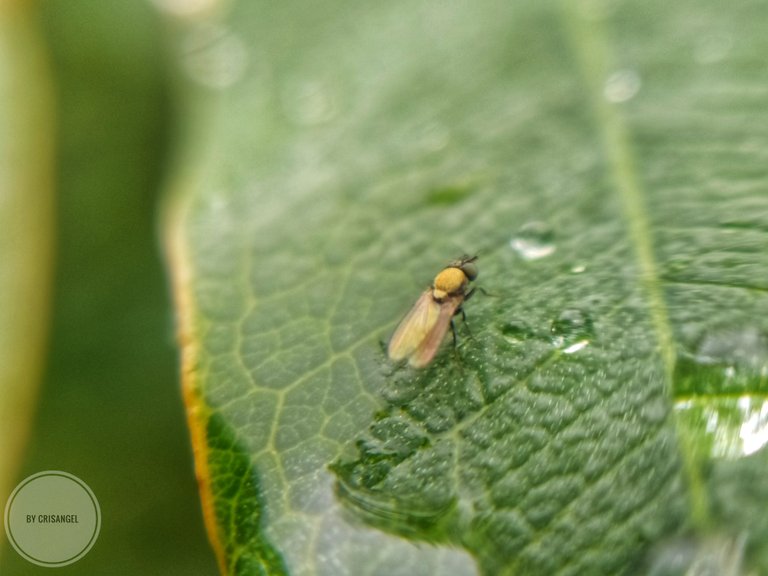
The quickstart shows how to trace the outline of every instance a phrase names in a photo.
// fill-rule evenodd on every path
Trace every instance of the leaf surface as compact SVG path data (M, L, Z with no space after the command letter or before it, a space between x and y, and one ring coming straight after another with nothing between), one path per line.
M764 470L764 451L768 285L765 107L766 9L748 2L738 15L714 2L375 3L340 2L311 6L296 2L235 4L205 44L210 28L190 24L184 33L202 48L185 54L180 66L207 94L197 114L205 128L187 142L196 155L177 170L167 243L181 322L185 393L208 529L224 574L578 574L670 569L679 550L691 565L707 553L710 540L728 551L710 561L765 566L765 524L749 507L767 495L743 482ZM479 254L480 282L492 295L477 294L465 307L473 337L463 337L456 356L447 348L422 372L391 365L383 350L393 328L440 269L462 253ZM754 432L749 451L741 435L749 422ZM725 438L729 451L713 448Z

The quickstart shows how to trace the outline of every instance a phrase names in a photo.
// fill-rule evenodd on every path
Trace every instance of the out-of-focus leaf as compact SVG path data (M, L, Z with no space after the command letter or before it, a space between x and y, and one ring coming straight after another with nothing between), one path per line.
M53 233L53 112L48 68L38 28L27 2L0 3L0 494L8 495L21 465L21 458L34 412L34 402L43 370L49 321Z
M45 145L56 140L57 240L53 323L47 369L32 437L20 476L57 468L75 474L90 486L102 507L103 525L97 542L86 556L74 564L56 569L57 576L78 576L84 574L207 576L215 572L215 561L205 541L181 404L171 314L158 251L155 222L156 203L165 166L170 119L164 72L161 19L148 2L121 2L50 0L38 3L37 15L48 54L57 106L57 128L44 127ZM50 574L50 569L32 565L13 551L3 536L2 576ZM44 146L30 164L41 175L51 161ZM38 242L49 231L29 223L23 233ZM15 313L37 296L29 289L17 303ZM15 42L15 27L2 35L2 41ZM3 106L0 116L14 113ZM31 137L22 130L17 139Z

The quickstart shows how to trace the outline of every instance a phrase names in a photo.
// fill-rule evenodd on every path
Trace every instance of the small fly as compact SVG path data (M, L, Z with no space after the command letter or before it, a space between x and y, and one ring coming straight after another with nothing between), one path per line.
M455 341L456 335L452 317L460 313L464 316L462 305L474 292L475 288L469 288L470 283L478 277L478 269L476 264L477 256L471 257L465 256L460 259L452 262L437 274L431 286L419 298L397 327L388 345L388 356L395 361L407 359L411 367L418 368L425 367L432 361L450 325Z

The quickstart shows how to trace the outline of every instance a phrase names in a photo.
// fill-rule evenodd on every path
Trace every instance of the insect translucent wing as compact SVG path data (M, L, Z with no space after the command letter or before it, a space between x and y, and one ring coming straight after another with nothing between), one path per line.
M440 346L450 325L451 320L463 299L462 297L456 297L447 300L440 304L439 314L430 331L410 356L409 360L409 364L415 368L422 368L430 363Z
M432 298L432 290L428 288L420 297L398 326L389 342L388 354L391 359L397 361L410 357L427 337L434 327L441 314L441 305Z

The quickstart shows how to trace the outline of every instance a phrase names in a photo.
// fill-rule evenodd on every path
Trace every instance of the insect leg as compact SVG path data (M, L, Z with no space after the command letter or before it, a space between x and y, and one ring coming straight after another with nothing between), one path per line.
M459 351L457 332L455 324L453 317L450 322L451 332L452 330L453 353L454 361L458 362L461 367L461 357ZM458 311L455 313L458 314Z
M461 312L462 317L463 321L463 324L470 338L474 339L474 337L472 332L469 326L467 321L465 312L464 311L462 307Z

